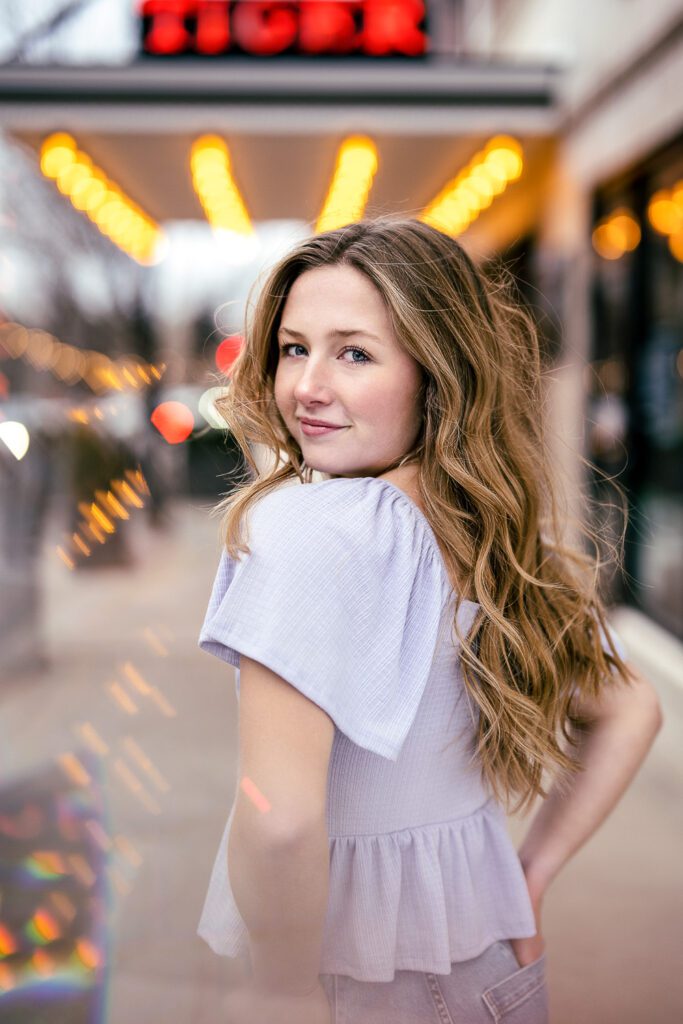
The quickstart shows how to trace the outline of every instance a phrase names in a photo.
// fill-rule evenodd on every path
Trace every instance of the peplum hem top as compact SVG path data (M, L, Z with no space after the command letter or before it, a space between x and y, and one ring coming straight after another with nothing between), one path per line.
M398 486L377 477L337 478L304 485L288 485L267 493L250 509L247 538L252 553L234 560L223 550L198 642L201 648L234 666L239 701L239 654L262 662L327 712L335 727L328 774L326 808L330 856L329 894L319 973L344 974L361 981L391 982L397 969L449 974L452 962L474 958L499 939L534 936L537 928L521 863L508 833L505 813L486 785L475 750L478 708L470 700L459 669L460 642L454 630L455 596L435 535L420 508ZM228 839L235 809L235 795L215 858L197 931L216 954L249 960L248 933L232 896L227 867ZM458 632L468 635L481 605L463 599L457 613ZM617 632L609 630L621 656L627 655Z

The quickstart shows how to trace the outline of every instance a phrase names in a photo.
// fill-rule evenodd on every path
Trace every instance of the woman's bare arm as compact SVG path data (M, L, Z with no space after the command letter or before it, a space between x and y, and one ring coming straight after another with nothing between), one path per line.
M540 899L551 882L567 862L598 828L615 806L630 784L648 753L663 722L661 706L654 686L629 663L636 682L630 686L606 687L599 702L582 699L578 711L591 719L591 724L578 734L579 746L572 755L584 765L584 770L572 776L562 794L555 784L538 810L518 851L532 898Z

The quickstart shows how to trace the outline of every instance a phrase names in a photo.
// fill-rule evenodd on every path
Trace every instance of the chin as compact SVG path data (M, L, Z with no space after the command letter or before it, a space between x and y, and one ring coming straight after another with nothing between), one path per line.
M319 460L310 460L306 459L306 464L311 470L329 477L334 477L347 476L351 477L364 475L365 470L354 467L342 466L338 464L335 465L332 461Z

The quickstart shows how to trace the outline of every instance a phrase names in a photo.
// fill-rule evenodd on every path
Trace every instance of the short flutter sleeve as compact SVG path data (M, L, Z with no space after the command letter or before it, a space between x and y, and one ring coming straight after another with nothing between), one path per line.
M289 485L267 493L249 510L248 541L251 553L235 560L223 551L198 643L201 648L239 668L239 654L261 662L322 708L352 742L390 760L396 760L416 714L438 645L446 595L439 554L426 526L407 504L407 496L376 478L335 478L317 483Z

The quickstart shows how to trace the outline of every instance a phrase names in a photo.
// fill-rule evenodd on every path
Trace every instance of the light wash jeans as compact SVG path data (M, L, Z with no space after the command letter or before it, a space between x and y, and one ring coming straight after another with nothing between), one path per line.
M320 978L331 1006L333 1024L495 1024L548 1024L548 997L546 979L546 955L523 967L519 965L509 940L498 940L476 958L452 963L449 976L413 971L396 971L392 982L362 982L345 975L322 974Z

